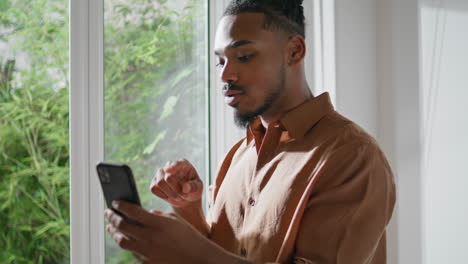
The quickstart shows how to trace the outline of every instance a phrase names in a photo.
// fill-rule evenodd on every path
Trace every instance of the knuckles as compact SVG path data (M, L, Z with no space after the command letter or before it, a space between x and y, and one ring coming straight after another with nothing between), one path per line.
M176 169L181 170L187 170L190 174L194 169L193 165L186 159L179 159L181 160L173 161L168 161L163 167L156 170L156 175L154 179L165 177L167 176L167 170L172 170Z
M158 180L152 185L160 189L163 187L163 181L162 180Z
M121 218L117 219L114 223L114 227L120 230L125 227L124 225L125 223L123 219L124 218Z
M125 228L125 220L121 217L115 214L111 217L110 222L115 229L122 230L120 229Z
M150 187L151 192L157 195L158 191L163 191L169 188L175 189L175 191L180 191L181 186L180 179L182 176L182 174L187 174L188 178L195 178L200 179L195 169L191 163L186 159L181 159L176 161L167 161L163 168L156 169L155 174L151 182ZM197 186L191 186L194 187L199 187ZM186 176L182 177L186 178Z
M165 178L164 179L166 182L172 185L174 185L178 183L178 181L175 175L170 174L166 174Z
M115 240L117 244L120 248L125 249L129 248L129 240L123 235L119 235Z
M171 168L172 169L178 167L186 166L191 165L189 161L186 159L179 159L181 160L173 161L168 161L165 165L164 167L166 170Z

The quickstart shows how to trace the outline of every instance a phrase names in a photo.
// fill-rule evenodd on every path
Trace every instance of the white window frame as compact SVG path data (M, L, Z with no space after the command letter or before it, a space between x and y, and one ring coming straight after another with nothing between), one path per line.
M105 264L104 216L103 218L104 203L99 183L95 171L95 164L104 158L104 64L103 59L104 9L102 0L70 0L70 77L71 81L70 102L70 170L71 178L70 182L71 238L71 263L76 264L86 263L93 264ZM310 82L312 91L316 94L329 92L335 102L335 68L334 11L334 0L312 0L304 3L306 17L310 19L306 40L309 50L306 60L307 78ZM238 129L233 122L232 110L225 106L220 90L221 83L214 67L209 67L210 84L210 170L213 177L221 160L235 141L245 136L245 132ZM209 1L209 46L213 43L217 23L229 0ZM210 56L209 66L215 65L214 58Z
M310 1L304 1L304 5L306 20L306 44L308 49L306 55L305 68L306 66L306 75L314 95L319 95L325 92L329 93L333 104L336 104L336 60L335 55L336 51L335 42L335 0L312 0Z
M104 219L103 215L104 205L99 183L95 171L95 164L104 158L104 146L103 133L104 123L103 86L104 81L103 58L103 1L89 0L70 0L70 78L71 82L70 101L70 168L71 178L70 182L71 252L71 263L78 264L82 263L97 264L104 263Z

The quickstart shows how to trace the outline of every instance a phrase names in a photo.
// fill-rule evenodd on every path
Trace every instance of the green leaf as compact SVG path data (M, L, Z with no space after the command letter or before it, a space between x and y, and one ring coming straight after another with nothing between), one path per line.
M61 223L54 222L50 222L44 225L36 231L36 236L40 237L41 236L45 233L50 231L51 230L56 229L60 227Z
M163 111L160 116L159 121L163 120L170 116L174 111L174 109L179 99L179 97L175 96L170 96L166 101L163 107Z
M194 72L195 68L193 67L188 67L183 70L184 71L179 72L173 80L171 84L171 88L176 87L181 81L189 76Z
M143 153L147 155L151 155L154 151L157 145L165 138L167 131L162 131L164 132L159 133L150 145L146 148L145 149Z

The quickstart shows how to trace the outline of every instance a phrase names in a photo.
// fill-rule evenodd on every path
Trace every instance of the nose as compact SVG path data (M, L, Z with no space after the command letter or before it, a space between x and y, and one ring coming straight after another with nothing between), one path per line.
M221 70L221 79L223 83L233 83L237 82L239 78L239 74L236 67L233 64L226 61L222 69Z

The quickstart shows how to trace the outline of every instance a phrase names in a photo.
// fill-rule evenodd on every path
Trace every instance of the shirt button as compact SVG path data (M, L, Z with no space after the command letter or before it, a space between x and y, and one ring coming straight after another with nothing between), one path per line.
M256 201L254 199L250 198L248 202L249 205L253 207L254 205L255 207Z
M241 252L241 256L245 257L247 254L247 252L245 248L242 248L240 254Z

